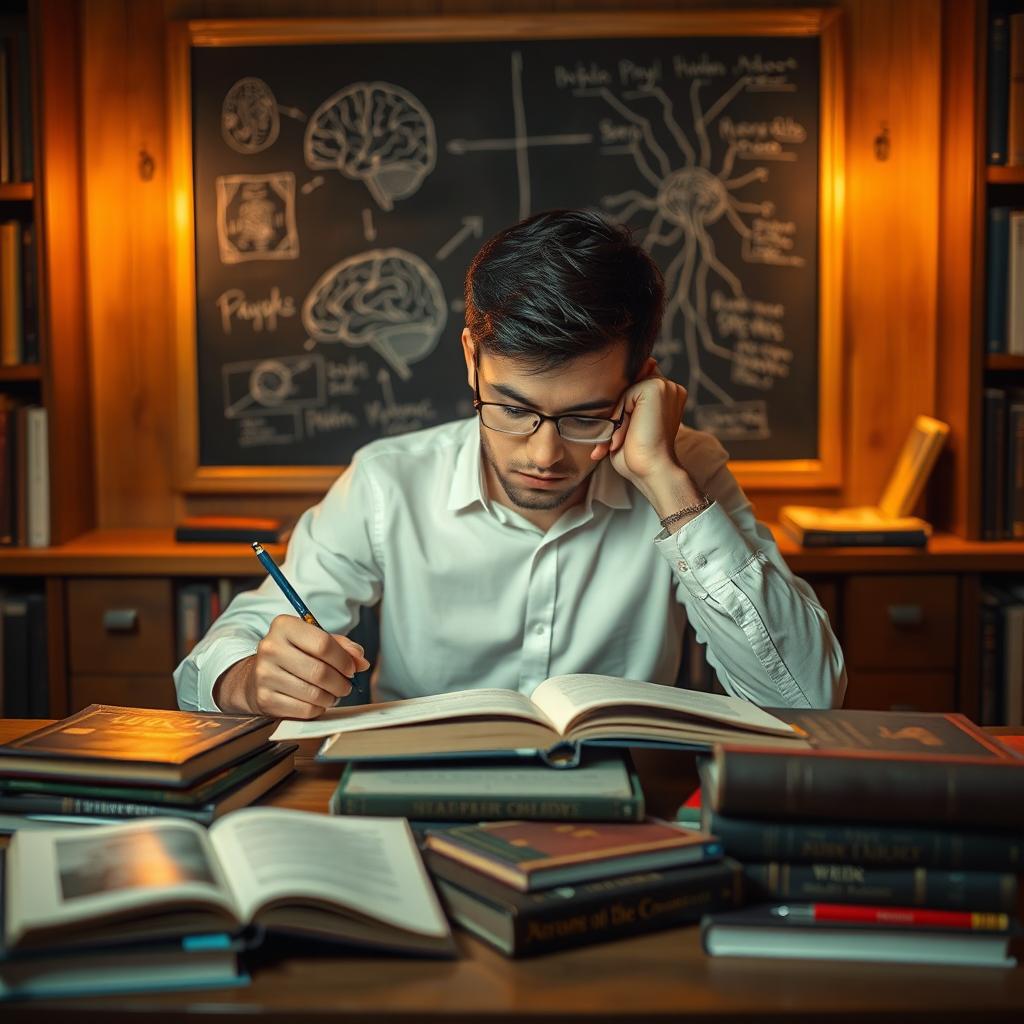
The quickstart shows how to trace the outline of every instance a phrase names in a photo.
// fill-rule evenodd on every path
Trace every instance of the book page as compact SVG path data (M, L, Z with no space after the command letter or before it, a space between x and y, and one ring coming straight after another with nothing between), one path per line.
M508 718L525 719L551 725L527 697L515 691L499 689L476 689L459 691L370 705L328 709L321 718L313 721L283 720L271 736L272 740L287 740L322 737L343 733L418 723L476 717L493 719Z
M162 818L153 818L119 825L18 832L6 852L6 922L8 943L13 945L28 931L44 933L56 928L69 935L116 917L124 917L136 908L147 911L183 905L210 904L232 926L237 920L233 899L205 830L193 822Z
M275 901L334 903L395 927L433 936L446 936L450 931L424 867L405 818L339 818L306 812L275 808L250 808L229 813L210 828L210 836L228 876L236 900L246 921L254 919L260 908Z
M637 709L651 709L651 718L657 721L659 711L700 718L742 729L787 736L796 735L791 726L753 704L733 697L687 690L646 682L592 674L574 674L548 678L532 694L532 701L544 711L562 735L568 735L575 723L584 716L599 709L608 709L608 722L615 720L614 710L628 711L631 718L636 718Z

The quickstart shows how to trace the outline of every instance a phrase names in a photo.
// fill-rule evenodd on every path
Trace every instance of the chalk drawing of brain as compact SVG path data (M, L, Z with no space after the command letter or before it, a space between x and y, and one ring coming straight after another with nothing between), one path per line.
M412 376L408 365L426 357L436 346L446 321L447 309L444 294L437 276L421 258L401 249L370 250L347 258L324 273L309 292L302 309L303 324L310 337L319 342L341 342L351 347L372 346L404 380Z
M240 153L251 154L265 150L277 140L280 125L278 105L273 93L265 82L255 77L245 77L236 82L227 93L222 105L222 134L227 144Z
M305 161L312 170L335 169L351 179L363 181L380 208L386 211L393 210L394 201L414 194L436 163L436 143L433 119L418 99L401 87L383 82L361 82L349 86L332 96L319 107L308 122L304 142Z

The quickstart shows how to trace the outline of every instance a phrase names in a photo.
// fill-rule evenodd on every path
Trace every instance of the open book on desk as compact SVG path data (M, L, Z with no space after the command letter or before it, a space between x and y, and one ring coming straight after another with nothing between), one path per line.
M718 742L756 739L761 746L805 746L793 727L752 704L736 698L602 675L575 674L551 677L537 686L531 697L503 689L472 689L379 704L330 709L322 718L309 722L283 721L273 734L274 739L326 737L318 758L326 761L520 753L567 767L578 763L580 743L622 746L670 746L704 750Z
M7 851L5 945L9 952L22 953L54 947L90 948L224 932L239 933L250 926L269 932L405 953L448 956L454 953L450 931L405 819L340 818L276 808L252 808L233 811L206 829L190 821L162 818L86 829L18 832Z

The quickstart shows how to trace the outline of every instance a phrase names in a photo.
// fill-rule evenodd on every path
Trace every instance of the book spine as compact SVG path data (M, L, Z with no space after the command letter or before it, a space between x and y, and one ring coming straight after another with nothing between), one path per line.
M29 674L27 682L27 715L32 718L49 718L49 684L47 631L46 626L46 597L41 593L33 593L26 596L27 613Z
M737 907L742 899L742 880L738 865L724 865L715 878L701 877L685 884L653 875L651 885L617 893L613 887L606 893L589 893L581 899L546 900L515 913L512 950L505 951L514 956L531 956L696 922L706 913ZM458 910L449 909L450 916L469 930L475 930ZM444 901L446 887L461 888L441 878L439 887Z
M1016 13L1009 17L1009 76L1007 126L1007 163L1016 166L1024 165L1024 14Z
M18 71L17 98L20 110L21 156L20 181L32 182L34 174L33 132L31 77L31 50L28 31L23 29L17 33Z
M927 535L923 530L909 531L874 531L870 530L844 531L806 530L803 534L803 546L810 547L878 546L925 546L927 542Z
M1007 447L1005 533L1009 539L1024 539L1024 398L1010 402L1007 412Z
M962 827L1024 828L1024 773L1018 764L848 758L839 755L760 750L724 750L719 768L719 788L709 803L714 811L735 817L833 820L838 806L849 820Z
M605 797L536 799L515 797L444 799L419 797L347 794L338 791L331 803L333 814L395 816L421 820L460 821L509 820L554 820L632 822L644 820L643 798L613 799Z
M27 224L22 231L21 274L22 292L22 354L23 362L29 364L39 364L40 353L37 304L35 224Z
M1002 514L1004 510L1005 433L1006 393L999 388L985 388L983 398L984 420L984 447L982 471L982 531L984 540L996 540L1002 537Z
M0 796L0 813L12 813L20 815L52 815L57 814L65 816L122 819L160 816L191 820L203 824L210 824L214 818L211 808L188 808L171 805L157 805L115 800L41 794L26 794L17 796Z
M801 863L826 861L899 868L940 868L989 872L1024 872L1024 837L1018 834L863 824L768 821L748 820L713 814L708 819L708 829L721 840L727 855L744 862L774 860Z
M987 246L986 299L986 352L993 354L1005 353L1007 349L1006 324L1007 310L1007 287L1009 268L1010 212L1006 206L994 206L989 208Z
M914 868L906 870L877 868L847 863L815 863L809 864L769 862L743 864L743 874L748 898L755 901L773 901L828 902L1008 913L1015 912L1018 893L1017 875L1010 873L949 871L941 869Z
M27 601L21 597L8 597L2 604L3 635L2 648L4 661L3 674L5 685L4 702L4 716L11 718L24 718L29 716L29 699L28 688L29 672L28 609Z
M987 117L987 163L995 165L1005 164L1007 159L1007 122L1009 71L1009 34L1007 18L999 14L991 19L989 25Z
M27 442L28 448L27 465L28 469L27 488L27 542L29 547L36 548L48 547L51 539L50 518L50 488L47 409L36 406L29 409Z
M997 600L983 591L979 610L980 624L980 656L979 679L980 709L979 723L987 726L999 724L999 696L1001 689L999 682L999 621L1000 615Z
M22 362L20 261L20 224L12 219L0 224L0 366L18 366Z
M3 486L0 490L0 545L12 545L15 539L17 490L16 483L17 469L16 440L16 411L13 407L7 406L0 399L0 482Z
M1016 210L1010 213L1008 250L1006 350L1009 355L1024 355L1024 211Z

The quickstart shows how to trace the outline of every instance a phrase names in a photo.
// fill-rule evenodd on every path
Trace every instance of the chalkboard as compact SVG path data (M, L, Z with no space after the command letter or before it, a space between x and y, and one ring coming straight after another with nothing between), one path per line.
M723 16L724 32L665 34L685 18L657 17L657 32L639 36L634 17L620 23L620 33L589 36L586 21L572 20L573 37L504 37L491 21L483 38L345 39L271 40L240 22L229 44L205 45L194 23L188 50L188 122L194 251L189 367L195 468L211 473L273 467L337 467L369 440L472 414L460 349L465 268L484 237L532 213L559 207L593 207L629 225L664 271L667 313L654 351L664 372L688 387L687 421L720 436L736 461L823 470L829 417L823 407L822 250L832 228L822 223L822 38L820 32L735 35L735 17Z

